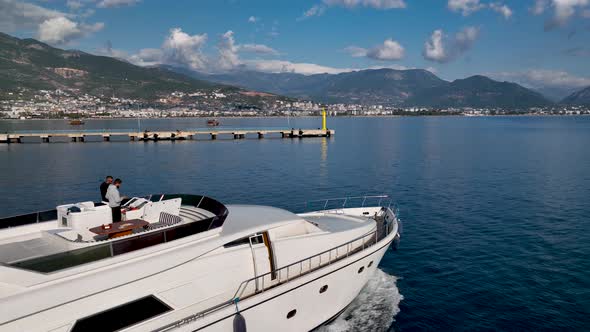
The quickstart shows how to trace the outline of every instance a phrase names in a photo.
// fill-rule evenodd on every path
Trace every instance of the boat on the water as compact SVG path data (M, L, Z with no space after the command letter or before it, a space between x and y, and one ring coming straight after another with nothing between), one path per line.
M81 120L77 119L73 119L75 120L70 120L69 123L71 125L84 125L85 122Z
M207 125L210 126L219 126L220 122L215 119L210 119L208 120L207 121Z
M111 209L104 203L83 202L61 205L53 210L0 219L0 330L5 331L246 331L309 331L335 319L355 299L376 269L385 252L399 237L399 222L385 195L327 200L315 211L296 214L280 208L251 205L225 205L205 195L159 194L132 198L122 206L122 222L113 223ZM371 199L379 204L367 204Z

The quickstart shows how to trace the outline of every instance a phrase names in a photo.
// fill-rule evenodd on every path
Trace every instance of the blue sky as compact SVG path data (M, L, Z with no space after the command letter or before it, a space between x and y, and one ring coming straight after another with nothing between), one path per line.
M516 81L530 87L564 87L571 90L590 84L590 0L522 0L518 1L472 0L348 0L280 1L230 0L204 1L112 0L50 0L25 2L10 0L0 0L0 30L21 37L34 37L59 47L80 49L89 52L116 56L141 65L164 63L186 66L196 70L215 72L244 68L268 71L292 71L307 74L326 71L335 72L375 67L408 68L427 68L443 78L450 80L483 73L498 79Z

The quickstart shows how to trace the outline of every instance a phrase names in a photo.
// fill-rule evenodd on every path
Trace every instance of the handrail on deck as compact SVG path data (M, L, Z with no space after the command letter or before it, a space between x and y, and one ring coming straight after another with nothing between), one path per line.
M364 207L367 201L368 200L372 201L378 199L377 206L381 206L382 202L384 201L388 204L385 207L389 208L393 202L391 196L384 194L379 195L352 196L345 197L331 198L326 199L312 200L304 202L306 209L310 209L311 205L317 203L323 203L323 210L327 210L331 202L337 202L341 201L343 204L335 206L338 208L353 207ZM352 201L361 201L359 206L353 206L347 205Z
M156 331L168 331L194 321L220 309L236 303L242 299L255 295L285 283L296 278L303 276L335 262L348 257L352 254L363 251L368 248L376 244L391 233L393 229L392 225L398 221L396 216L390 208L387 208L393 216L393 219L384 217L384 232L381 238L379 236L379 227L375 227L372 231L345 243L305 258L295 262L241 282L232 298L197 313L181 319L157 329ZM254 283L254 290L250 293L244 296L245 291L251 283ZM270 285L265 287L264 282L265 278L271 276ZM290 274L290 269L294 267L299 267L294 274ZM345 248L345 252L339 255L339 248ZM328 255L327 261L322 262L322 256ZM354 243L359 241L363 242L354 248ZM317 260L317 265L312 266L313 260ZM273 275L277 276L275 280L271 279ZM286 276L281 272L286 270ZM379 196L369 196L372 197L381 197ZM335 255L331 254L335 251ZM307 267L304 271L304 266Z

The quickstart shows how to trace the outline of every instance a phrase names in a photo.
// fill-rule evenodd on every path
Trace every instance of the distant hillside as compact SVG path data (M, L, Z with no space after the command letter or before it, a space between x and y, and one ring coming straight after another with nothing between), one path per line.
M159 94L175 91L192 91L196 89L206 89L223 88L220 84L202 81L160 68L148 68L136 66L124 61L109 57L92 55L81 51L71 51L55 48L33 39L20 39L0 33L0 90L11 91L21 88L33 90L46 89L63 89L96 95L115 95L119 97L127 97L151 99L157 98Z
M576 92L565 98L560 102L561 104L574 105L590 105L590 86L586 88Z
M266 73L251 71L239 71L222 74L210 75L192 72L180 69L173 69L197 78L263 91L299 98L329 103L346 103L396 105L401 105L406 99L422 89L443 85L448 83L428 71L419 69L411 70L377 69L373 70L363 70L338 74L324 74L306 75L291 73Z
M525 108L550 105L553 103L539 93L523 87L515 83L495 81L487 77L478 75L464 79L460 79L447 84L432 88L422 90L404 102L408 105L434 107L494 107L515 109L516 108Z
M305 75L289 73L264 73L249 71L239 71L223 74L209 75L187 71L183 71L188 75L202 79L295 97L323 102L338 103L376 104L400 106L447 107L498 107L513 109L550 105L553 103L540 94L514 83L495 81L484 76L475 76L450 82L441 79L429 71L418 69L407 70L377 69L375 70L366 70L337 74L329 74Z

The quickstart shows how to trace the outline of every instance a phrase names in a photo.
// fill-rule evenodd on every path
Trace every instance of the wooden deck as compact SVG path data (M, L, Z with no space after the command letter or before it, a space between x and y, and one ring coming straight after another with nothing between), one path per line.
M127 141L148 141L171 140L192 140L197 139L197 136L206 137L213 140L217 139L220 135L224 135L234 139L244 139L248 135L255 138L261 139L272 134L283 138L329 137L335 134L335 130L303 129L256 129L244 130L236 129L226 130L204 129L202 130L186 130L168 131L164 130L135 132L131 131L103 130L69 131L35 131L4 133L0 133L0 143L41 143L74 142Z

